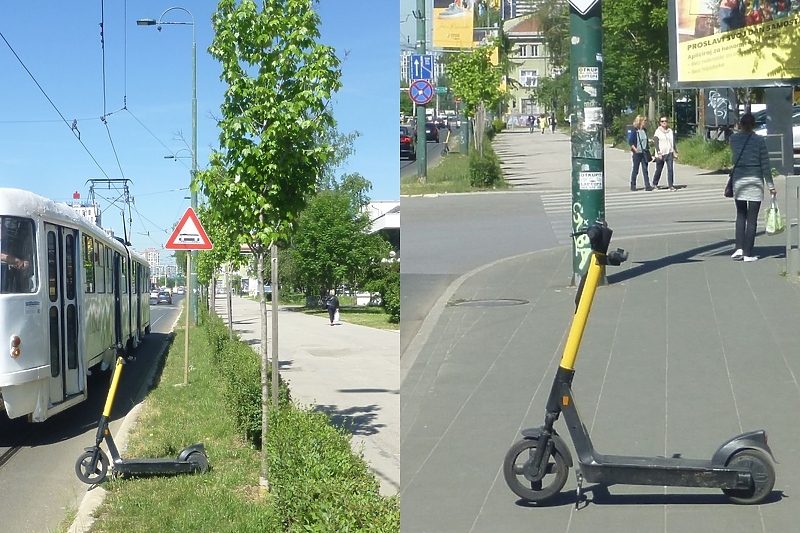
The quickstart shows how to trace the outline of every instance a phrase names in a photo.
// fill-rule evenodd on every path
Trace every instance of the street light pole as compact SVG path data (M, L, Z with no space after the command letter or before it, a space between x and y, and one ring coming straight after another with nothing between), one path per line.
M151 19L137 19L137 25L144 26L156 26L160 32L162 25L192 25L192 145L191 152L192 160L190 190L190 197L191 207L195 212L197 208L197 191L196 187L197 171L197 108L196 53L196 27L194 17L188 9L176 6L166 9L157 20ZM192 324L197 325L198 319L198 295L199 291L189 290L189 313ZM189 287L197 288L197 275L195 266L197 262L197 251L192 250L190 254L193 260L189 262L187 275ZM164 22L163 17L172 10L184 11L191 18L191 22Z

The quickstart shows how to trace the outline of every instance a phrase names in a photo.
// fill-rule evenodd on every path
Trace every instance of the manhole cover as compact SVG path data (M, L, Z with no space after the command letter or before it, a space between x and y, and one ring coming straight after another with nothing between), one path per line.
M465 300L454 300L448 303L452 306L486 307L497 307L521 305L528 304L528 300L516 299L487 299Z

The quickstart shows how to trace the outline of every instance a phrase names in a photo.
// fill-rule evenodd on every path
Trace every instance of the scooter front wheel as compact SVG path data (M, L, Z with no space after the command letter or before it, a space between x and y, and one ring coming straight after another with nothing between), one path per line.
M774 487L776 476L774 465L770 455L758 449L743 449L733 454L727 463L727 467L746 468L751 472L753 483L749 489L721 489L735 504L758 504L768 497Z
M504 477L509 488L519 497L530 502L544 502L560 492L567 480L569 468L565 460L557 450L553 449L548 458L544 477L536 481L531 474L532 463L538 443L536 439L525 439L514 444L506 455L503 466Z
M103 450L97 450L97 458L94 467L92 466L94 451L85 451L77 460L75 466L75 471L78 478L83 482L91 485L101 483L106 477L108 471L109 461Z

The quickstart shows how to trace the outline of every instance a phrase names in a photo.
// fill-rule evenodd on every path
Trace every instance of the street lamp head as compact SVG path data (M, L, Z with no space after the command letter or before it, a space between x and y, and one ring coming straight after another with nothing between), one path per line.
M147 18L145 19L138 19L136 22L137 25L144 26L152 26L157 24L156 19Z

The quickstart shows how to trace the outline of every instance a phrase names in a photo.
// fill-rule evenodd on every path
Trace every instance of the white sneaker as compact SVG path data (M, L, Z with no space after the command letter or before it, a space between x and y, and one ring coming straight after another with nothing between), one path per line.
M741 249L737 249L731 256L732 260L733 259L741 258L743 255L743 250Z
M744 262L754 262L758 260L759 258L756 256L747 256L743 257L743 259Z

